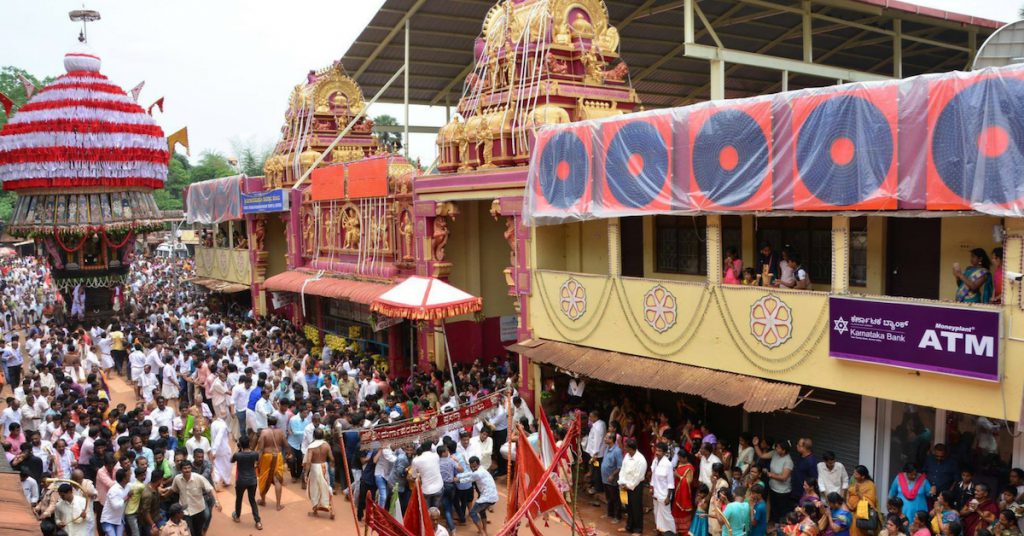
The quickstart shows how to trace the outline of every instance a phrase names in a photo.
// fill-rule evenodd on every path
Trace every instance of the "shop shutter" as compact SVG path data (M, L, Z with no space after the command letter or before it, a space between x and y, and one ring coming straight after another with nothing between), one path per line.
M820 461L821 455L826 451L833 450L839 462L843 463L849 473L862 462L859 458L861 395L819 389L815 389L812 398L835 402L835 405L807 400L803 402L791 413L779 412L767 414L750 414L750 429L752 434L779 439L787 439L795 442L798 437L810 437L813 441L814 452Z

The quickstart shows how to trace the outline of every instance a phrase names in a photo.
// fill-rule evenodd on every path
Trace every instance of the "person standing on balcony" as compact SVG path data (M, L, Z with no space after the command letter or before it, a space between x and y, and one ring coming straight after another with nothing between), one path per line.
M780 265L780 259L776 252L774 251L770 242L765 241L761 244L761 248L758 256L757 275L761 276L763 285L767 286L771 284L771 275L778 276L777 270Z
M993 285L991 273L991 262L985 250L980 248L976 248L970 251L970 265L965 269L961 269L960 263L954 263L953 274L957 281L958 288L955 301L963 303L989 303L993 295Z
M1004 275L1003 268L1003 247L997 247L992 250L992 265L993 295L989 301L994 304L1002 304L1003 280Z
M725 256L723 270L723 283L728 284L740 284L740 279L743 273L743 263L739 256L737 249L732 246L725 249Z
M784 251L784 255L785 259L782 264L788 267L788 273L784 270L779 282L781 286L794 289L803 290L812 290L812 283L808 272L802 265L800 256L797 253Z

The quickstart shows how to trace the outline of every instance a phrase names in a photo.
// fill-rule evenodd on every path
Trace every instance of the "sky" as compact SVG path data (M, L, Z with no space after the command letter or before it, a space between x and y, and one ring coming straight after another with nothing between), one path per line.
M268 145L276 142L291 89L304 79L308 70L321 68L342 57L384 0L176 0L172 2L152 0L90 0L86 7L100 11L103 20L89 25L89 47L103 59L102 73L127 90L144 80L146 84L138 101L145 107L161 97L165 98L164 114L154 111L155 117L167 134L187 125L194 160L203 149L233 155L233 143ZM80 26L68 20L68 11L82 7L81 0L3 0L4 28L0 35L0 64L20 67L39 77L63 74L62 55L76 46ZM1015 19L1024 0L910 0L918 4L1007 22ZM444 107L414 107L411 112L411 124L441 127L444 122ZM411 135L410 152L427 164L435 158L434 134ZM368 113L372 116L387 114L402 119L401 105L376 104Z

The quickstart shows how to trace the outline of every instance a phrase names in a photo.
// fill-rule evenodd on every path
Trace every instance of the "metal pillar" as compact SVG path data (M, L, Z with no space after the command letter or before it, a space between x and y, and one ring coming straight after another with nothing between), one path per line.
M725 90L724 86L725 76L725 62L721 60L709 60L710 68L710 100L720 100L725 98Z
M897 18L893 22L893 28L894 32L893 39L893 77L898 79L903 77L902 52L902 20Z
M409 136L409 123L410 119L409 108L409 75L410 43L410 20L406 18L405 25L404 60L404 98L404 138L403 143L404 155L408 160L409 156L409 147L410 143Z

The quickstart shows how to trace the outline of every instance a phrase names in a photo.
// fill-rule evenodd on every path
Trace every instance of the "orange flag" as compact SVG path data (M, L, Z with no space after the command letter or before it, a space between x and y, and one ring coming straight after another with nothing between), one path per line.
M180 144L185 147L187 156L190 156L190 152L187 127L184 127L167 137L168 149L170 153L174 153L176 145Z

